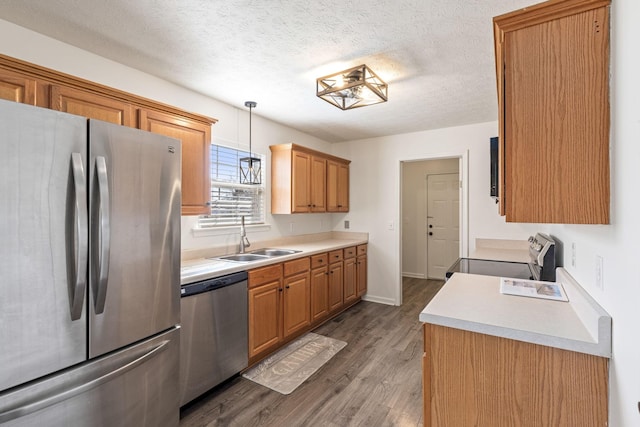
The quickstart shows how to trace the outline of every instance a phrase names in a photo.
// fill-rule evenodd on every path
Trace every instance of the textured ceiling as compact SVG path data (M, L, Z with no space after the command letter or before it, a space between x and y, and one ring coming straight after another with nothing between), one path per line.
M191 89L242 109L246 100L255 100L259 106L252 112L331 142L336 142L496 120L497 110L491 17L536 3L532 0L373 0L361 3L329 0L35 0L0 0L0 18ZM315 96L315 79L363 63L368 64L389 86L389 102L343 112Z

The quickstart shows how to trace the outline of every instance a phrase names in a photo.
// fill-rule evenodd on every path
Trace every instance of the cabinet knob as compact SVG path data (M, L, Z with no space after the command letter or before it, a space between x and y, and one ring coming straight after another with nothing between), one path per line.
M281 288L279 288L279 292L283 292L283 289Z
M288 285L284 287L287 289L288 289L291 287Z

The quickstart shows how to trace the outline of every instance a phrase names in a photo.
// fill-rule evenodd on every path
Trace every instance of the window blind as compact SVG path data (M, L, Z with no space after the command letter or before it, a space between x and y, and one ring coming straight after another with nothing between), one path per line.
M239 225L241 221L241 216L245 216L245 224L259 224L264 223L264 185L252 185L240 184L240 175L239 158L247 157L250 153L223 146L211 145L211 214L200 217L199 224L201 228L211 228L225 226ZM253 157L258 157L263 161L263 156L252 152ZM264 183L264 177L260 180ZM261 172L264 174L264 167Z

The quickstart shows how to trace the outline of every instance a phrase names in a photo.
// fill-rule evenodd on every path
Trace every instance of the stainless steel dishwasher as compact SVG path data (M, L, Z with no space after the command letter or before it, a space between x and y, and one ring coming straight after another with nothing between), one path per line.
M180 407L242 370L248 366L248 354L247 271L232 274L181 286L181 298Z

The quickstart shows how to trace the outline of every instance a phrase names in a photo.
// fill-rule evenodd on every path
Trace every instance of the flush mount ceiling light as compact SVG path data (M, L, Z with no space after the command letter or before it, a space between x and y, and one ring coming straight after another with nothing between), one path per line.
M370 68L363 64L328 76L317 79L317 96L323 99L333 105L343 110L351 109L379 103L387 101L387 84L378 77Z
M252 109L256 107L258 103L251 101L246 101L244 105L249 108L249 157L240 158L240 183L243 184L257 185L261 184L261 162L260 158L254 157L252 155L251 137L252 132L251 131Z

